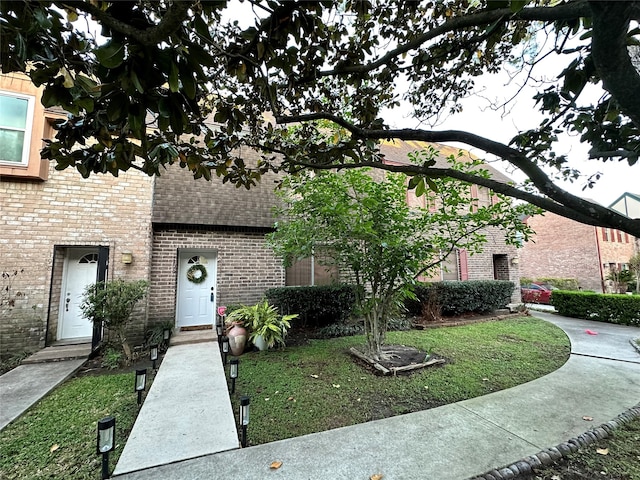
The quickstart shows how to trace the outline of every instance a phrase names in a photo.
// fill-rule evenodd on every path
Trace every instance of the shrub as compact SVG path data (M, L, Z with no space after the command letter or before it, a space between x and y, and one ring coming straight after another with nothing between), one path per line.
M485 281L463 281L437 282L429 284L420 284L415 289L416 300L408 301L406 305L409 311L415 315L420 315L424 305L433 311L434 295L441 308L441 314L447 316L454 316L469 313L487 313L506 306L511 300L511 295L515 286L513 282L493 280Z
M585 292L554 291L551 302L560 315L626 325L640 326L640 297L620 294L604 294Z
M319 338L332 338L365 334L363 321L355 321L357 322L336 323L320 328L317 332L316 336ZM403 317L394 317L388 321L387 327L387 331L401 331L410 330L412 327L412 323L410 319Z
M147 292L148 282L143 280L133 281L127 281L119 279L108 282L100 282L87 286L83 294L83 300L81 307L84 317L94 322L102 322L107 329L116 336L127 361L130 362L132 358L132 352L126 338L125 331L135 307L139 301L143 299Z
M562 290L579 291L579 281L574 278L563 278L541 277L533 279L533 278L522 277L520 280L520 285L525 285L533 283L541 284L547 286L552 286L558 289Z
M355 301L355 286L344 284L323 286L287 287L272 288L266 291L265 295L269 302L277 308L281 314L299 313L297 324L308 327L321 327L336 323L342 323L352 315Z

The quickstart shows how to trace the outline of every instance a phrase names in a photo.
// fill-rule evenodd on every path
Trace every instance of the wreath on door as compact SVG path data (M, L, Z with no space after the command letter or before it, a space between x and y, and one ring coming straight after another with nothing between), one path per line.
M188 280L193 283L198 284L203 283L207 276L207 271L204 265L198 264L193 264L188 270L186 275Z

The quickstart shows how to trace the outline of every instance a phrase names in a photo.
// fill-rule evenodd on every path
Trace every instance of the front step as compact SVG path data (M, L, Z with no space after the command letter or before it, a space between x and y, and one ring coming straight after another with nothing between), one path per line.
M171 337L170 342L170 346L202 343L209 342L213 342L217 340L216 332L212 329L205 330L195 330L174 332Z
M23 360L21 364L36 364L41 363L80 359L87 359L91 352L91 343L85 343L83 344L67 345L53 346L47 347L39 351Z

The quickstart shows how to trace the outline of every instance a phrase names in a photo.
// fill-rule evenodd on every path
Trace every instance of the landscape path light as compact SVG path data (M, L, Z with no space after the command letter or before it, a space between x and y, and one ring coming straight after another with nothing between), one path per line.
M167 347L168 349L171 333L171 329L167 328L164 328L163 331L163 341L166 349Z
M242 396L240 399L240 411L239 413L242 430L242 436L241 443L242 447L247 447L247 427L249 423L249 419L250 399L248 396Z
M146 388L146 380L147 368L141 369L136 370L135 381L135 392L137 392L137 402L139 408L142 401L142 393Z
M236 358L230 360L230 364L229 375L231 379L232 384L231 393L232 395L235 391L235 385L238 374L239 360Z
M217 324L216 327L216 334L220 350L222 347L222 342L223 332L223 327L221 324Z
M155 371L156 367L156 362L158 359L158 346L159 345L155 344L150 346L150 359L152 362L152 367Z
M229 340L227 336L223 336L222 339L222 345L223 363L223 367L227 362L227 358L229 350Z
M104 480L109 478L109 452L115 448L115 426L116 422L114 417L108 416L98 421L97 434L97 454L102 456L102 474L101 478Z

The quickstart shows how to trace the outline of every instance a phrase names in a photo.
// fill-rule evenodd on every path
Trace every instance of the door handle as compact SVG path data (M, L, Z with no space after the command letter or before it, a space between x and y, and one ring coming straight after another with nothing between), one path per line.
M210 300L213 304L214 300L214 289L212 286L211 288Z
M67 297L65 304L65 311L67 311L68 312L70 300L72 299L68 298Z

